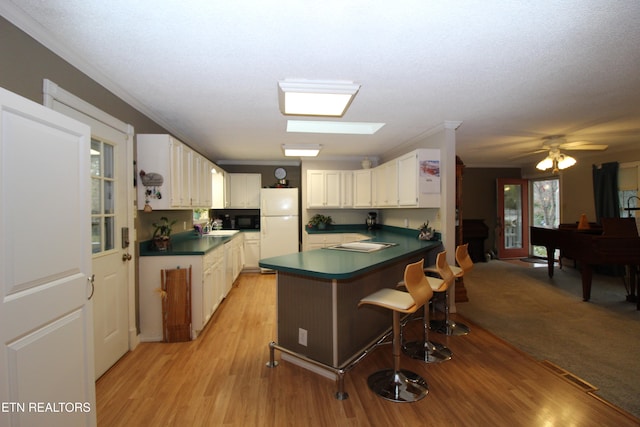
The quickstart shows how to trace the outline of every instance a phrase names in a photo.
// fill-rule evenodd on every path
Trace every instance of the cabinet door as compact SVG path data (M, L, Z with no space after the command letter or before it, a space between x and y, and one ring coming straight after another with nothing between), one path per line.
M373 206L386 207L398 206L398 180L397 173L398 169L396 160L392 160L379 166L373 170L374 180L375 185L373 191L375 195L373 202Z
M372 171L370 168L365 170L360 170L354 171L354 207L372 207Z
M353 198L354 188L353 171L341 171L341 198L340 207L347 208L353 207Z
M246 200L245 204L246 208L259 209L260 207L260 200L261 178L261 174L246 174L246 185L245 194Z
M227 207L234 208L244 208L246 201L246 179L245 174L227 174L226 176L228 183L228 194L229 206Z
M182 157L181 161L182 165L181 176L181 192L182 206L186 207L190 207L192 205L191 200L191 168L192 150L185 145L183 145L182 150Z
M340 181L341 176L340 171L325 171L325 207L340 207L340 200L341 190L340 186L341 180Z
M183 146L180 142L172 138L171 139L171 207L179 207L183 205L182 200L182 170L183 166L182 162Z
M190 187L190 206L195 208L201 206L201 187L204 183L202 182L201 173L201 165L203 164L204 160L200 155L195 152L191 152L190 172L191 170L190 177L191 182Z
M213 284L213 301L214 301L212 309L215 310L219 305L225 296L225 274L224 253L220 251L219 258L216 262L212 268Z
M319 170L307 170L307 187L306 191L307 195L307 208L320 208L324 207L325 197L324 172Z
M417 174L418 174L417 154L413 152L399 158L397 162L398 174L398 202L400 206L416 206L418 202Z
M214 290L214 280L213 269L214 268L210 267L204 271L203 280L202 311L203 309L203 323L200 328L203 328L209 320L213 312L214 308L215 301Z
M211 171L213 166L211 162L204 158L202 158L202 162L200 168L200 202L199 206L204 208L208 208L212 206L212 175Z

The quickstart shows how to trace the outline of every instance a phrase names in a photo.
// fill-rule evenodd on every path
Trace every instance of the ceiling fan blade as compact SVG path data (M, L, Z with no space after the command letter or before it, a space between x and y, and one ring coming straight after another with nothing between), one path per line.
M510 157L511 160L514 160L531 156L542 153L547 153L548 151L548 149L541 149L537 150L529 152L515 156Z
M575 141L577 142L564 143L559 146L560 149L567 150L573 150L594 151L602 151L608 148L608 144L592 144L585 141Z

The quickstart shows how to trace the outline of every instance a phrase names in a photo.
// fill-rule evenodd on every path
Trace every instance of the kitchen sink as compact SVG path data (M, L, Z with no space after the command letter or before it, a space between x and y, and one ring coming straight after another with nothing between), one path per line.
M230 236L234 235L240 231L238 230L213 230L206 234L205 233L206 236L219 237L223 237Z
M326 249L341 250L359 252L373 252L391 247L396 245L396 243L374 242L351 242L349 243L345 243L338 245L326 247L328 248Z

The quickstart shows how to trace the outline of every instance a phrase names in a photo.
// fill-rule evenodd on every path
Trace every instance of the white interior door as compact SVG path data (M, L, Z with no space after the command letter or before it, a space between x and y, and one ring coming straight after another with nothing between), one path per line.
M96 425L91 292L91 259L89 143L90 131L87 126L19 96L0 88L0 344L0 401L14 403L8 411L0 410L0 426L91 426ZM57 412L45 412L46 406L37 406L40 402L58 408ZM61 407L60 402L72 402L72 406Z
M85 106L77 100L64 99L60 100L52 100L51 108L91 126L91 235L92 269L94 276L94 335L95 377L98 378L122 357L129 350L129 307L130 271L133 257L130 252L132 248L123 237L123 227L133 232L129 225L128 191L133 181L128 179L127 155L129 151L127 134L89 115L100 116L106 114ZM129 236L127 241L132 241L133 236ZM73 108L63 103L73 104Z

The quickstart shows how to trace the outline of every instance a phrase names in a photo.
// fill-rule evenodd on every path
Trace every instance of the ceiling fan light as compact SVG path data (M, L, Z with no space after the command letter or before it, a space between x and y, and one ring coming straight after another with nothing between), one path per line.
M539 170L543 171L553 167L553 160L552 158L548 156L537 164L536 167Z
M570 156L566 155L561 155L558 160L558 168L562 170L572 166L576 164L576 159Z

